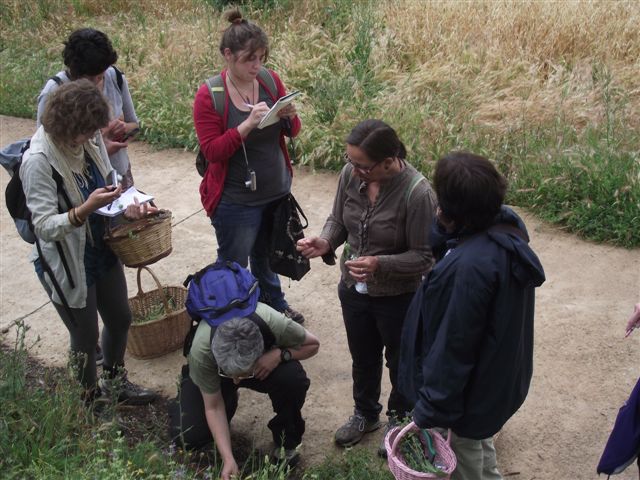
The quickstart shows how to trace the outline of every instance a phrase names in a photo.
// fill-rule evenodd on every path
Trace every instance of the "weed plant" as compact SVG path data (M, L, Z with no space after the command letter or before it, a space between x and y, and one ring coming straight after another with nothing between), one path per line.
M640 78L637 74L640 55L640 3L634 0L579 2L532 2L498 1L467 2L339 0L246 0L240 3L244 14L267 30L271 46L269 63L290 87L305 93L297 106L304 124L296 146L299 162L314 167L340 169L345 136L358 121L370 117L382 118L396 128L408 148L410 161L429 176L437 158L454 149L469 149L493 159L511 182L508 200L590 239L631 247L640 246ZM120 55L118 66L126 72L143 129L143 138L160 147L198 148L190 112L195 92L203 80L223 68L217 42L226 25L220 13L231 4L226 0L112 1L82 0L22 2L3 0L0 40L0 113L34 117L37 96L46 79L61 69L62 42L74 28L90 25L108 33Z

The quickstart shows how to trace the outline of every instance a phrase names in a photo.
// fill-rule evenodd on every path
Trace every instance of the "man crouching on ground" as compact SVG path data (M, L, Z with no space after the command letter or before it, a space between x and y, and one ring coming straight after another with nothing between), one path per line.
M281 461L295 467L299 460L298 448L306 427L301 412L310 382L300 362L315 355L320 347L318 338L283 314L258 301L255 313L245 317L234 318L218 325L211 340L211 326L205 321L201 321L196 332L188 359L191 379L199 388L203 398L207 423L223 461L222 479L227 480L240 472L232 452L229 425L238 405L238 388L242 387L268 394L276 415L269 421L268 426L272 433L275 447L272 457L275 461Z

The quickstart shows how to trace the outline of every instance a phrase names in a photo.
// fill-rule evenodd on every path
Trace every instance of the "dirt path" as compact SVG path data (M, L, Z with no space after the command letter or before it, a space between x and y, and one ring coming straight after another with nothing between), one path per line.
M547 282L538 290L534 379L528 400L501 432L497 441L500 471L519 479L595 479L595 467L618 410L639 375L640 332L624 340L624 324L634 304L640 300L640 250L631 251L584 242L521 211L530 231L533 247L539 255L547 273ZM332 444L332 434L352 410L350 362L336 291L338 268L325 266L320 260L312 262L312 271L300 282L283 281L288 301L307 316L307 327L321 338L321 352L304 363L312 382L304 413L308 423L303 450L306 462L318 462L326 455L340 451ZM193 166L194 154L177 150L154 151L150 146L137 142L129 147L138 187L155 195L159 205L173 211L174 223L186 219L173 229L173 254L151 267L167 285L180 285L188 273L192 273L215 258L215 238L207 217L201 210L198 192L199 178ZM19 238L4 205L4 195L0 212L0 327L5 330L14 320L42 307L27 317L30 343L40 336L31 353L53 365L64 365L68 343L67 333L45 295L27 259L30 247ZM310 220L309 234L318 234L330 209L337 180L336 175L299 169L294 178L294 192ZM131 379L173 396L182 358L180 351L155 360L126 359ZM244 390L232 431L254 431L256 447L267 448L271 439L265 424L270 416L270 403L262 396ZM0 146L33 134L34 121L0 116ZM127 269L130 297L137 292L134 270ZM375 449L381 433L369 435L362 447ZM9 176L1 168L0 181L3 191ZM0 340L10 343L14 332L12 328ZM148 278L143 283L144 290L155 288ZM629 470L621 479L637 479ZM383 386L383 399L389 394L386 380Z

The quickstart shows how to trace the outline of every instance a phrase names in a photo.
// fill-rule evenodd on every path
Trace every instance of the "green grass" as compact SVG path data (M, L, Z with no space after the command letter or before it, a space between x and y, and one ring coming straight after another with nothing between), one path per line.
M304 124L296 148L299 162L315 168L340 169L345 137L358 120L381 117L395 128L408 148L410 161L429 176L438 158L454 149L468 149L494 159L511 184L507 200L588 239L632 248L640 246L640 100L636 61L640 52L640 35L634 26L640 21L640 8L636 2L594 2L583 8L571 3L526 6L517 2L447 3L404 0L406 8L399 8L392 1L334 0L324 2L279 0L247 0L241 3L245 15L260 24L269 34L271 49L269 65L281 75L289 88L305 93L297 105ZM192 99L200 83L223 67L218 48L220 33L226 26L219 13L231 3L225 0L174 0L160 4L148 1L53 0L32 2L6 2L0 21L0 114L34 118L37 96L46 79L61 69L62 42L72 29L89 25L106 31L120 55L118 65L127 74L145 140L158 147L198 148L192 121ZM483 34L478 36L478 21L483 25Z
M129 423L131 419L123 421L128 433L122 433L123 420L117 420L121 412L110 406L97 418L81 402L81 389L71 378L69 372L41 367L35 370L28 366L28 351L39 339L27 345L28 329L22 321L12 325L13 339L3 337L4 344L0 349L0 467L3 479L30 479L34 480L69 479L131 480L136 479L219 479L220 466L217 462L215 452L204 455L176 451L163 440L163 433L167 428L162 415L148 415L143 418L150 424ZM319 465L289 475L284 467L269 464L263 459L251 456L243 463L241 478L255 480L283 480L294 477L300 480L392 480L391 476L383 460L376 457L375 453L360 449L349 449L342 455L328 458ZM133 437L130 432L134 429L138 432Z

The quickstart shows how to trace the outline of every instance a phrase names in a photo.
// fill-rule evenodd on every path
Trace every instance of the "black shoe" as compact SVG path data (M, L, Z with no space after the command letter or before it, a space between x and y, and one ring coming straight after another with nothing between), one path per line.
M385 440L390 430L394 428L399 426L398 421L393 417L388 419L389 420L384 429L383 435L377 453L379 457L383 458L387 458L387 453L386 449Z
M290 468L294 468L299 463L300 459L300 454L298 450L299 446L295 448L291 449L286 449L282 447L275 447L271 455L271 462L274 464L284 464Z
M99 386L104 396L112 399L117 398L117 402L129 405L144 405L152 402L157 398L157 394L150 390L134 384L128 380L126 370L124 370L114 378L107 378L103 376L99 380Z
M299 312L289 306L285 308L285 310L281 313L283 313L289 318L295 322L299 324L304 324L305 320L304 316Z

